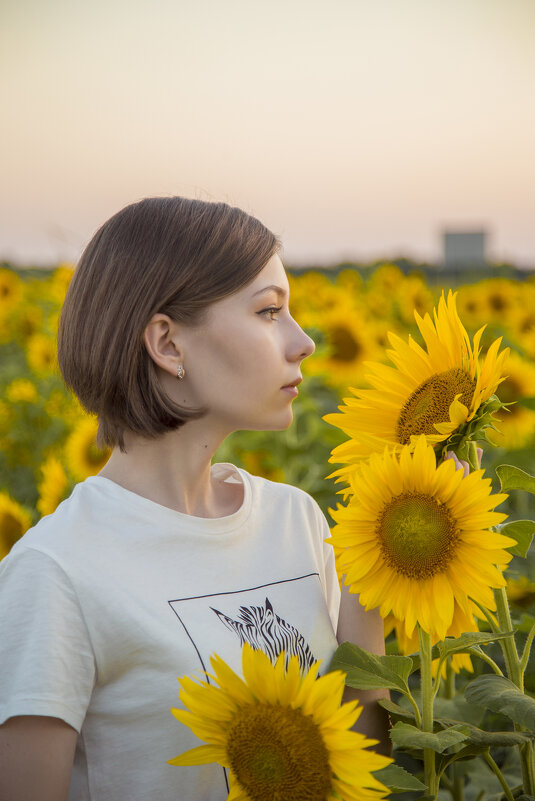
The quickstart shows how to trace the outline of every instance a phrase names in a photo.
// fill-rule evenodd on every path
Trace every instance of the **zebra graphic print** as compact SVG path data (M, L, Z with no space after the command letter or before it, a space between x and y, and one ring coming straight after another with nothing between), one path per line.
M238 635L242 646L246 642L257 650L261 650L268 655L273 663L279 655L284 649L286 655L286 668L292 655L298 656L301 670L308 670L316 660L302 635L293 627L275 613L269 599L265 598L265 606L252 607L241 606L236 620L215 609L210 607L225 626Z

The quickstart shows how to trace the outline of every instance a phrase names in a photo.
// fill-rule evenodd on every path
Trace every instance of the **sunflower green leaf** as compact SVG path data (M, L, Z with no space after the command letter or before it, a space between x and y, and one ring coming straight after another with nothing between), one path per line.
M521 692L511 681L504 677L493 675L482 675L469 683L465 689L465 697L469 702L484 706L490 710L507 716L516 723L527 728L531 731L535 731L535 700Z
M414 726L399 721L390 731L390 735L393 742L397 747L407 748L430 749L438 753L442 753L452 746L457 745L467 739L468 735L464 730L462 726L454 726L436 733L428 732L424 732Z
M513 539L517 542L516 546L508 548L509 552L524 559L527 555L535 532L535 522L530 520L518 520L498 526L500 533Z
M388 787L390 791L394 793L412 790L420 790L425 789L425 785L417 779L414 775L410 774L400 766L393 764L373 773L374 777L383 784Z
M503 464L496 467L496 473L500 481L502 492L513 490L524 490L535 495L535 477L513 465Z
M358 689L376 689L385 688L398 690L404 693L409 693L408 680L413 665L411 657L397 655L379 656L372 654L350 642L344 642L336 650L329 667L329 671L342 670L346 675L346 685Z

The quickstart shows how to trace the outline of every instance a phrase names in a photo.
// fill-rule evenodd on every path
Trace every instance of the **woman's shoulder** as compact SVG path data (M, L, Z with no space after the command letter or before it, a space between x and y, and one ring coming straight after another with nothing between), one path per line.
M101 503L92 478L75 485L70 495L60 503L54 512L41 518L15 543L10 553L16 553L25 549L30 549L52 554L56 549L59 553L64 549L72 549L73 540L80 531L93 523L98 523L96 519L106 513Z
M294 485L282 482L272 480L266 477L252 474L242 468L238 468L240 473L245 476L250 483L253 489L253 494L267 503L279 504L284 503L295 505L312 514L322 513L315 499L306 491Z

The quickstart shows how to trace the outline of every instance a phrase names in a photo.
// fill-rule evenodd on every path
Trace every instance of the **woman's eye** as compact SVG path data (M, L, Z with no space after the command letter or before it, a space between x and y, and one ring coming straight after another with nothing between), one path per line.
M270 307L265 309L260 312L259 313L259 314L268 316L273 321L277 318L273 316L277 314L281 311L282 307L282 306L278 307Z

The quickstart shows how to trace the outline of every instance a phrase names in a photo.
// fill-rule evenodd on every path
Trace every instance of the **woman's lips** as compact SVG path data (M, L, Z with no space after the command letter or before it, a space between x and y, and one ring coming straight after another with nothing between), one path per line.
M281 388L282 390L287 392L293 395L294 397L298 395L298 390L296 386L290 385L288 385Z

